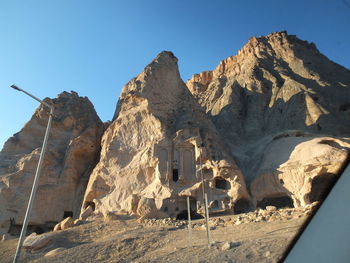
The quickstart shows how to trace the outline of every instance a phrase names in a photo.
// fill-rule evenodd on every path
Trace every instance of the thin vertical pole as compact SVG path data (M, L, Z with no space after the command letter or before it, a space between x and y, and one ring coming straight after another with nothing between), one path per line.
M207 234L208 246L210 246L211 242L210 230L209 225L209 219L208 204L207 195L205 192L205 213L206 219L205 217L206 221L206 228Z
M18 262L18 261L20 257L21 248L23 244L24 238L26 233L30 215L31 213L33 202L35 198L36 190L37 192L38 183L42 166L42 162L44 157L48 139L51 127L52 118L54 110L54 109L51 105L50 108L50 112L47 126L43 143L42 148L39 159L36 171L32 188L27 208L22 228L15 255L13 262L14 263Z
M189 237L188 239L190 248L192 245L192 227L191 223L190 202L190 198L191 197L187 196L187 202L188 218L188 232Z

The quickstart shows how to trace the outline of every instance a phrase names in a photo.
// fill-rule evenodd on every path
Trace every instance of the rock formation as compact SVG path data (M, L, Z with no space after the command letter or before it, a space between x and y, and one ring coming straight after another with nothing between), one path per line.
M247 209L249 205L249 196L242 173L230 155L226 152L226 148L218 134L215 127L202 110L181 79L178 71L177 58L170 52L162 52L145 68L143 72L129 82L123 89L113 121L104 134L102 140L101 157L90 178L84 201L84 207L92 204L95 208L95 213L119 212L124 211L142 216L159 217L175 217L181 215L186 209L186 196L190 196L193 213L203 210L201 172L205 178L205 183L208 190L208 198L215 202L211 204L213 210L230 208L239 211Z
M235 55L220 62L216 69L196 74L185 84L180 77L176 57L170 52L161 52L140 74L124 86L113 119L109 124L103 125L97 116L90 102L74 93L61 93L57 99L47 101L55 105L56 113L39 189L30 224L62 221L62 217L78 217L79 208L83 220L92 213L108 217L115 213L137 214L141 219L149 217L169 217L186 218L186 200L189 196L193 217L203 212L204 202L202 192L203 185L208 195L210 211L229 211L240 213L256 207L265 207L271 205L278 207L294 207L305 206L321 199L349 160L350 138L350 71L332 62L319 52L314 44L306 42L284 32L276 32L263 37L254 37ZM40 106L32 118L19 133L7 141L0 155L0 222L3 226L12 217L16 223L21 225L27 200L47 121L47 111Z
M319 52L314 44L306 42L284 32L277 32L264 37L252 38L236 55L223 60L215 70L194 75L186 84L210 117L243 173L249 185L252 181L250 190L255 204L264 206L270 202L293 206L303 205L310 202L310 195L314 195L311 185L332 181L333 176L338 173L346 162L349 150L348 140L341 137L350 137L350 71L332 62Z
M89 176L98 159L100 148L100 139L104 130L103 124L98 117L89 99L80 97L74 92L63 92L55 99L46 99L44 101L56 107L46 153L44 160L38 189L29 223L31 225L39 225L51 222L61 221L63 217L78 216ZM15 224L22 224L24 217L46 127L49 113L45 107L40 106L35 112L30 121L17 133L6 142L0 154L0 226L6 232L11 218Z

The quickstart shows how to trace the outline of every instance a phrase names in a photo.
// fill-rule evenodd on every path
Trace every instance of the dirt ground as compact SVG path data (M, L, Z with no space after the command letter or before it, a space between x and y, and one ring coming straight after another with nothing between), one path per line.
M246 222L238 224L230 224L231 216L222 216L215 221L221 220L223 224L216 224L210 232L212 243L208 248L206 231L202 220L193 221L194 227L192 231L192 242L190 243L188 227L184 225L185 221L173 224L158 224L162 221L153 221L138 223L136 219L127 218L105 222L102 218L85 222L81 225L65 230L51 233L53 240L51 244L35 253L22 250L21 262L82 262L86 263L91 262L180 262L229 262L233 263L254 262L278 262L288 245L300 228L307 216L303 215L298 218L285 218L272 221L252 222ZM12 262L18 240L19 238L0 242L0 262ZM45 254L57 248L64 248L50 256ZM221 249L226 242L231 242L231 248L225 250Z

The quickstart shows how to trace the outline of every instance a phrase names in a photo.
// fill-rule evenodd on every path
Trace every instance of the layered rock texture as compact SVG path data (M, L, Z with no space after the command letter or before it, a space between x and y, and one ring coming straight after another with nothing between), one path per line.
M323 191L348 160L349 140L341 137L350 137L350 71L332 62L319 52L314 44L306 42L284 32L277 32L264 37L252 38L236 55L223 60L215 70L194 75L187 83L188 88L201 105L215 125L248 182L254 205L264 206L272 202L276 205L298 206L307 204L322 196Z
M51 131L43 164L40 181L29 224L34 225L39 225L51 222L61 221L63 217L79 215L83 196L92 169L98 160L100 149L100 139L104 130L103 124L97 115L93 106L87 98L80 97L74 92L63 92L55 99L45 99L45 102L54 106L55 110ZM30 193L48 119L48 110L44 107L40 106L35 112L30 121L24 126L22 130L8 140L0 153L0 223L2 228L8 228L9 220L12 219L12 224L22 224Z
M321 199L349 161L350 139L350 71L332 62L319 52L314 44L306 42L284 32L277 32L263 37L253 38L235 55L220 62L216 69L196 74L185 84L180 77L176 58L171 52L163 51L136 77L126 84L119 99L113 119L105 130L88 99L79 97L74 93L61 93L57 99L47 101L54 104L57 109L37 198L31 223L40 224L50 221L58 222L67 216L77 217L80 207L84 218L87 211L107 216L111 213L122 213L135 214L142 217L169 217L186 218L186 199L189 198L193 217L204 212L203 187L208 196L210 211L228 211L239 213L271 205L278 207L296 207L305 206ZM23 129L6 143L0 155L0 220L14 219L19 225L22 221L26 202L48 117L46 110L40 107Z
M84 201L84 206L92 205L96 208L95 212L104 214L110 211L115 212L124 211L150 217L178 216L182 213L186 213L186 196L190 197L192 210L194 214L203 209L203 201L201 175L204 176L209 200L216 200L212 207L218 209L225 207L238 210L247 209L249 205L249 196L242 173L228 152L215 127L191 94L180 77L176 57L170 52L161 52L153 62L146 67L142 73L128 83L123 89L113 121L104 134L102 140L101 159L91 175ZM215 183L222 185L215 188Z

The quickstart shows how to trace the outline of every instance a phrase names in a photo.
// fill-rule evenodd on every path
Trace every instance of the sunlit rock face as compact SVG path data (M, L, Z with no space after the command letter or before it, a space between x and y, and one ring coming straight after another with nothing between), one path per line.
M54 99L45 99L45 102L54 106L55 110L51 129L36 196L29 224L38 225L53 222L61 221L64 216L78 215L89 176L98 159L100 148L100 141L104 128L102 123L96 113L93 106L87 98L80 97L74 92L63 92ZM40 106L23 128L6 142L0 154L0 228L7 230L11 218L15 220L11 223L22 224L24 217L45 132L47 126L48 116L47 108Z
M347 161L348 149L346 137L350 137L350 72L345 68L332 62L319 52L314 44L306 42L284 32L276 32L263 37L253 37L236 55L221 61L215 70L195 74L187 83L188 88L211 119L240 169L242 170L250 188L254 204L262 206L269 204L293 206L303 205L319 198L313 195L312 185L329 185ZM304 158L295 160L298 154ZM329 144L319 143L327 140ZM310 153L310 146L315 150ZM285 159L279 158L282 153ZM283 136L290 137L283 140Z
M201 174L203 174L209 199L213 210L232 209L243 210L248 208L250 203L250 197L246 188L242 172L228 153L215 127L188 90L185 84L181 79L178 71L177 58L170 52L161 52L142 72L124 87L118 103L114 119L104 134L102 140L101 158L90 178L84 201L84 206L93 205L96 213L118 212L123 211L149 217L174 217L181 216L186 207L186 197L190 197L192 210L194 214L203 210L203 202Z

